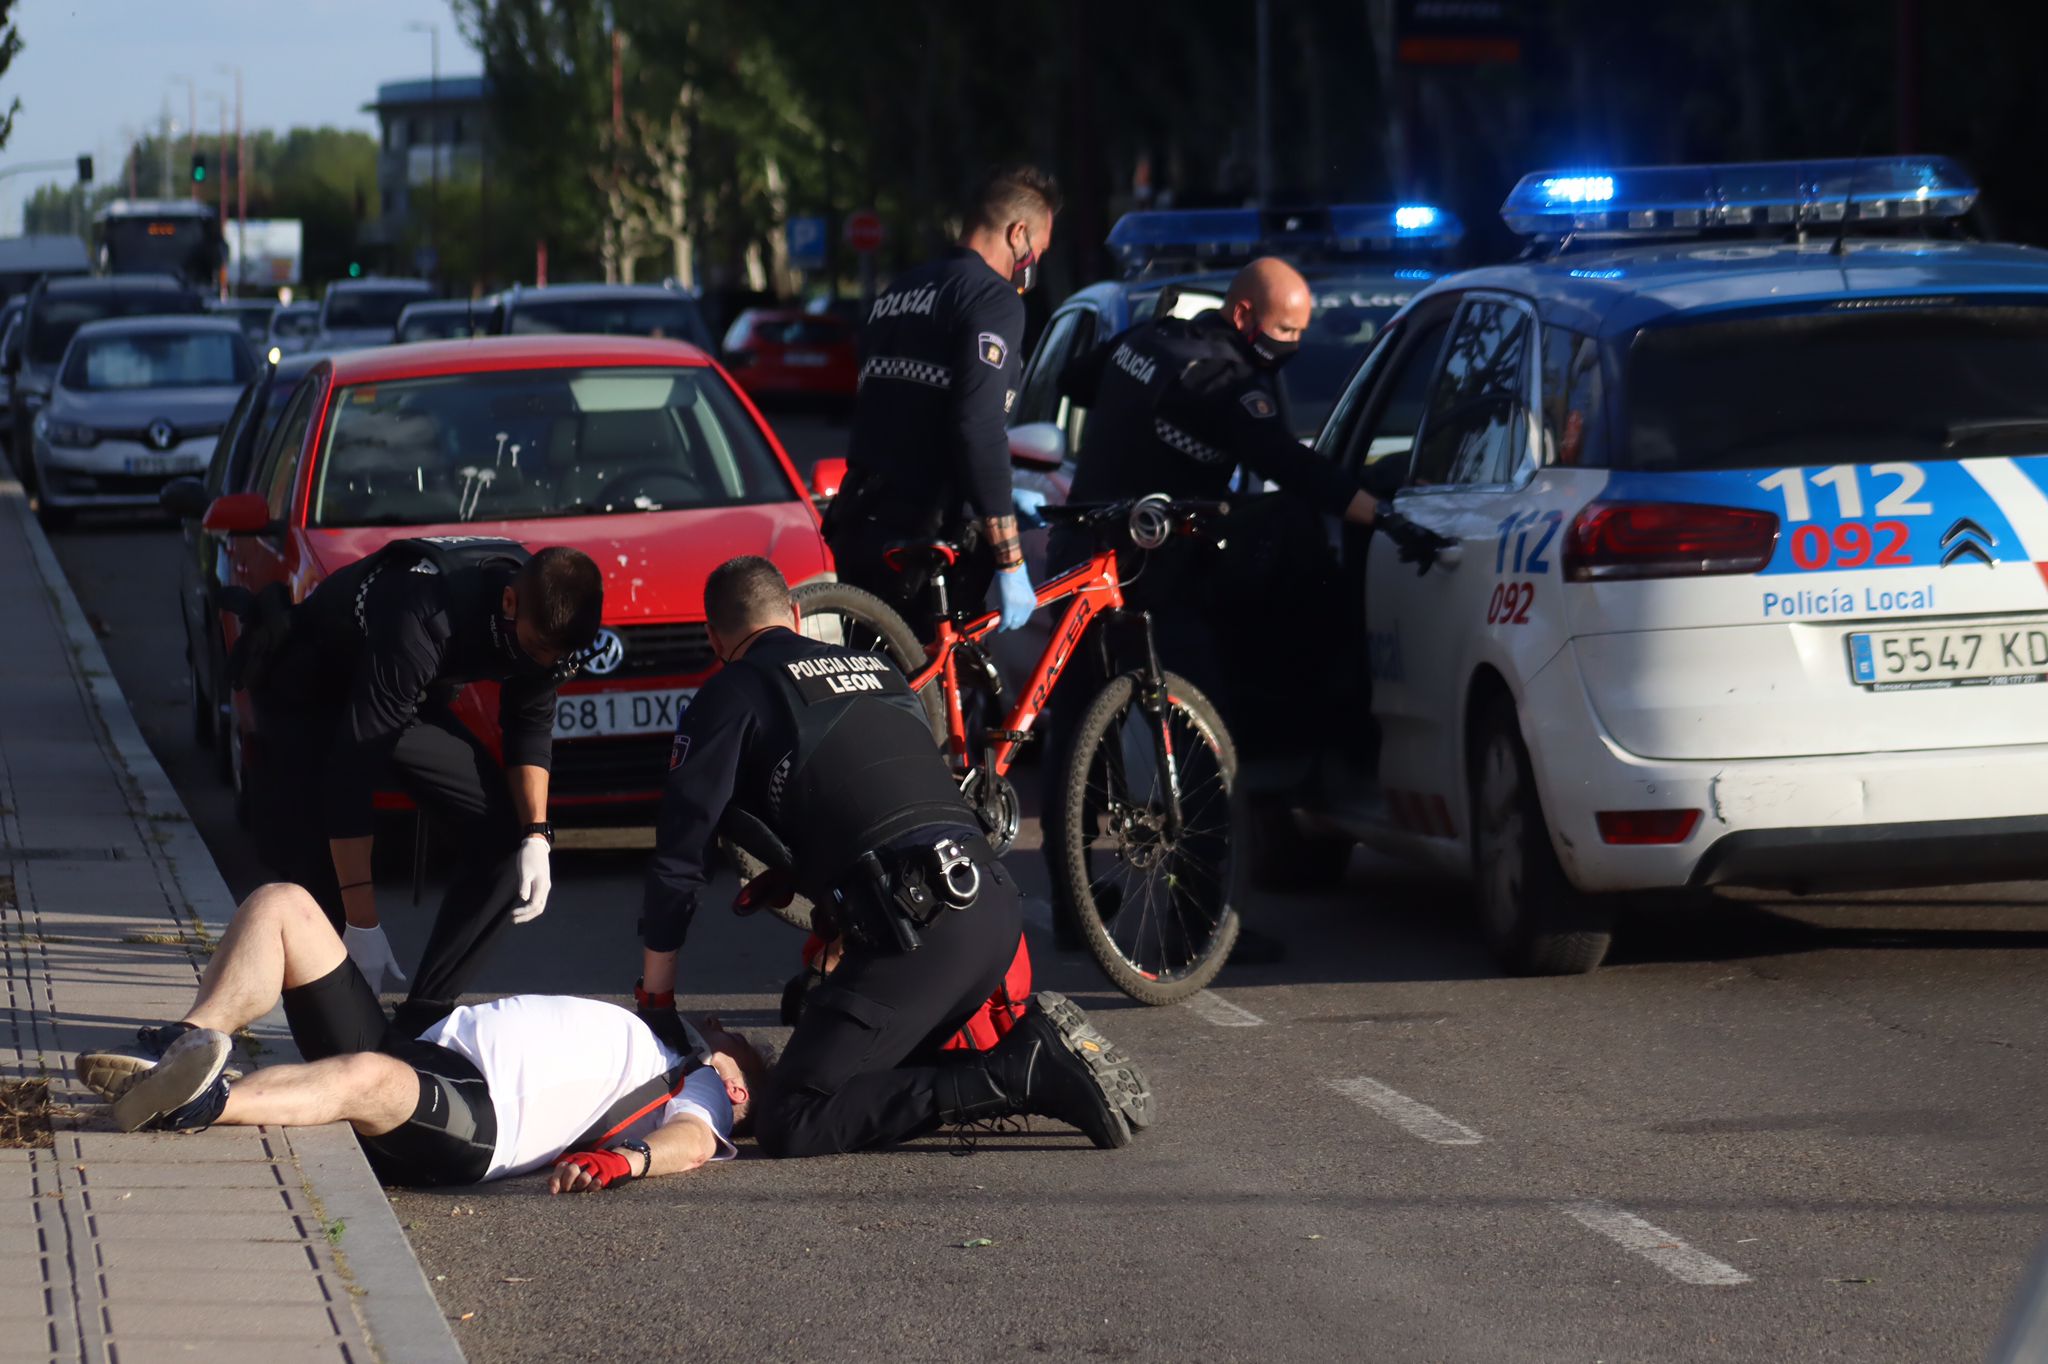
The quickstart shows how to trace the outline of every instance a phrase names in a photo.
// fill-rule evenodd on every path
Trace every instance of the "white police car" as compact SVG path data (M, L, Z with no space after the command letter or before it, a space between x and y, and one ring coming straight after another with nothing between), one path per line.
M1302 802L1296 828L1366 842L1472 878L1485 932L1510 970L1546 973L1592 970L1608 949L1614 892L1737 884L1810 889L1977 882L2048 874L2048 687L2048 557L2048 252L1962 240L1956 228L1977 190L1951 161L1921 158L1532 174L1515 186L1502 214L1534 247L1525 261L1439 279L1399 315L1338 402L1317 447L1395 494L1394 509L1456 543L1422 575L1382 536L1370 537L1361 603L1377 754L1377 787Z

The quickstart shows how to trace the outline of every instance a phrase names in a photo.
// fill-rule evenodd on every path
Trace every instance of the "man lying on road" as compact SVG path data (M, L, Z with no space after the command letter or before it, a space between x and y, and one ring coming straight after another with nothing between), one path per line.
M551 1192L604 1188L617 1180L678 1173L733 1156L732 1130L747 1123L767 1062L745 1038L708 1019L703 1033L689 1035L694 1057L671 1048L630 1012L603 1002L565 996L519 995L457 1009L413 1038L393 1027L317 902L299 886L278 883L260 887L241 905L201 980L196 1000L181 1022L140 1028L136 1047L80 1055L79 1078L109 1101L123 1130L198 1131L214 1124L307 1126L347 1120L383 1181L403 1185L470 1184L524 1173L552 1163ZM291 1033L307 1063L266 1067L243 1079L227 1074L232 1032L267 1014L281 997Z

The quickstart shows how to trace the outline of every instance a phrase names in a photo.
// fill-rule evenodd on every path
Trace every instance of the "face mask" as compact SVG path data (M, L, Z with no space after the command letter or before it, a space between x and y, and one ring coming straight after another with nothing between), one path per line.
M1267 370L1278 370L1294 357L1300 346L1300 341L1280 341L1255 328L1246 338L1246 344L1253 356L1256 364Z
M534 669L540 666L523 648L519 641L515 620L493 611L489 618L491 640L494 651L509 665L524 669Z
M1020 296L1031 291L1037 283L1039 260L1039 255L1031 245L1028 229L1025 235L1026 254L1021 257L1013 256L1013 266L1011 282Z

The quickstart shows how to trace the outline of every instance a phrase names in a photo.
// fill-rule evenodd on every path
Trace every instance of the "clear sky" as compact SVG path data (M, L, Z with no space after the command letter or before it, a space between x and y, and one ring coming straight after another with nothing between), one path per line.
M188 118L186 88L173 77L189 75L199 88L199 129L217 134L220 114L208 91L226 96L233 121L234 64L243 70L243 116L248 129L328 125L375 130L375 117L360 111L382 82L430 74L430 38L406 27L410 22L438 24L442 74L475 74L482 63L457 32L447 0L23 0L15 14L24 47L0 82L0 104L18 97L21 106L12 137L0 155L0 167L92 153L101 180L120 174L130 133L156 127L167 105L180 131ZM75 170L0 178L0 236L20 232L22 203L41 182L70 183Z

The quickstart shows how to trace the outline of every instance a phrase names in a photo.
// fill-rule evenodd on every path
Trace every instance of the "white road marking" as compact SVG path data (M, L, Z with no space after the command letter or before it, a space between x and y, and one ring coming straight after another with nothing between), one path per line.
M1625 1249L1644 1258L1684 1282L1699 1285L1731 1286L1751 1282L1750 1276L1694 1248L1673 1235L1628 1212L1602 1201L1587 1200L1557 1205L1559 1210L1589 1229L1609 1238Z
M1263 1018L1205 989L1192 996L1187 1002L1188 1009L1204 1021L1218 1027L1245 1027L1262 1026L1266 1022Z
M1326 1081L1328 1087L1396 1124L1420 1139L1441 1145L1475 1145L1485 1140L1478 1132L1369 1077Z

